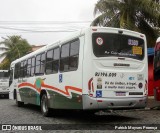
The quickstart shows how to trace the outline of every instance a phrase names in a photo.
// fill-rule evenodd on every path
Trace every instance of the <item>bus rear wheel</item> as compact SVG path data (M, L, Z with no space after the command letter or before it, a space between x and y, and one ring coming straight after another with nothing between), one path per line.
M51 110L48 105L48 99L46 94L43 94L41 100L41 111L43 115L43 116L47 117L51 115Z

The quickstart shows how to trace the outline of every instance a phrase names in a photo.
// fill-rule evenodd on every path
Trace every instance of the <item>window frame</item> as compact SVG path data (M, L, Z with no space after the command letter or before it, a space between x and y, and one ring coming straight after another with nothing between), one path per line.
M60 54L59 68L59 70L61 73L73 71L77 71L79 66L79 61L80 47L80 39L78 38L76 38L72 40L61 45ZM77 66L77 68L73 70L70 70L70 58L74 56L77 56L78 55ZM79 45L78 50L78 54L76 54L71 56L71 44L77 41L78 41L79 42L78 45ZM61 57L62 52L62 48L65 44L66 45L69 44L69 56L67 57ZM66 71L62 71L61 68L61 60L65 58L68 58L68 70Z
M47 50L46 53L46 59L45 72L46 75L55 74L59 72L59 71L60 57L60 47L58 46ZM52 51L52 60L47 62L47 53L50 51ZM59 55L59 59L55 60L54 59L54 52L57 48L59 52L59 53L58 57ZM56 72L52 71L54 70L53 67L53 63L56 61L58 61L58 68ZM47 64L48 64L51 63L52 68L50 73L47 73L46 70L47 66L46 68Z

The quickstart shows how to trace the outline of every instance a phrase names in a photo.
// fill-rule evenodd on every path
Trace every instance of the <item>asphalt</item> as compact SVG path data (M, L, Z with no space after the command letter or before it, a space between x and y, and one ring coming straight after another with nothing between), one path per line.
M155 96L149 96L148 99L148 101L146 109L148 109L159 108L160 110L160 101L156 101L154 97Z

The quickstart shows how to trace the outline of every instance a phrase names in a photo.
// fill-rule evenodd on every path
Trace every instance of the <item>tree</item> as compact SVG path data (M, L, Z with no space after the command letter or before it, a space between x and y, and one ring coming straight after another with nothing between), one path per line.
M7 38L3 38L3 40L4 41L0 42L0 50L4 50L6 52L3 52L0 56L1 57L5 57L5 58L1 64L0 67L2 69L8 69L10 65L10 63L18 58L19 58L25 55L31 51L31 47L27 41L27 40L21 38L21 36L7 36Z
M91 25L94 26L98 26L96 25L103 26L111 27L122 28L137 31L142 33L146 35L147 39L148 47L150 47L154 46L155 42L155 41L160 34L160 6L157 0L156 1L154 0L99 0L95 6L94 14L97 15L95 14L101 13L101 15L96 18L92 23Z

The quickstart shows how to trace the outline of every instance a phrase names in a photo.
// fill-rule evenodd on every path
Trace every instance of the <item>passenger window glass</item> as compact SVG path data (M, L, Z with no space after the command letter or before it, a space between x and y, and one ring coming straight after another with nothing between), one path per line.
M61 50L61 57L60 66L60 70L61 72L65 72L69 70L69 45L70 47L69 42L68 44L62 45Z
M31 76L34 76L35 70L35 57L32 58L31 71Z
M70 52L70 56L75 55L77 55L79 52L79 40L72 42L71 45Z

